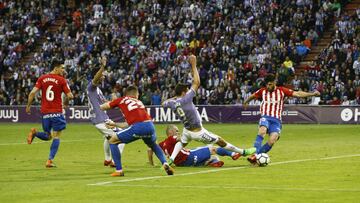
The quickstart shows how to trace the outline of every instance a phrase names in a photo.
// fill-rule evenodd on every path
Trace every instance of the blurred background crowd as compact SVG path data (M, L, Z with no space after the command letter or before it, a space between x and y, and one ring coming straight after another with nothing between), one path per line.
M94 0L90 1L42 0L23 1L19 0L0 0L0 105L21 105L26 104L28 94L39 76L50 71L50 64L53 59L60 59L64 61L70 86L75 97L72 105L87 105L86 87L92 69L99 67L101 56L107 56L106 79L100 86L108 100L114 91L119 97L127 86L134 85L139 87L144 105L157 105L174 95L174 88L177 83L191 83L192 79L187 58L188 54L196 54L201 81L195 104L240 104L262 85L264 77L269 73L276 73L279 84L298 90L322 92L320 100L308 99L287 99L289 104L309 104L354 105L360 104L360 9L353 16L341 10L348 1L332 0L146 0ZM300 71L296 68L312 48L317 45L325 30L332 28L331 42L326 48ZM22 59L30 52L35 52L32 60L22 64ZM50 31L49 27L54 25L57 20L62 22L58 29ZM41 49L34 49L35 41L42 39Z

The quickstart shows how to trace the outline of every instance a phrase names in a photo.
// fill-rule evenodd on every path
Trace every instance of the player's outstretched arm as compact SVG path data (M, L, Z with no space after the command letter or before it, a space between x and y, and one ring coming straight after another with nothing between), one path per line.
M110 121L106 121L105 123L107 128L111 128L110 129L117 127L123 129L129 127L128 123L126 122L114 123L116 122Z
M173 98L170 98L162 102L161 105L164 107L168 107L168 105L169 101L175 99L175 97L171 97Z
M189 58L189 63L191 64L191 68L193 77L193 80L191 88L196 92L198 89L200 85L200 79L199 74L197 68L197 63L196 56L192 55Z
M153 157L153 152L151 148L148 148L147 153L149 164L152 166L154 166Z
M100 109L104 111L104 110L108 110L111 109L110 104L110 102L107 102L105 103L101 105L100 104Z
M69 105L69 101L73 99L74 97L71 91L68 93L67 93L65 98L64 99L63 104L64 108L67 108Z
M246 100L245 100L243 104L245 108L248 106L249 102L255 99L256 98L255 94L250 95Z
M105 69L105 68L107 61L106 57L102 57L101 61L101 65L100 68L95 75L92 81L93 86L94 85L98 85L99 84L101 80L100 80Z
M31 114L31 109L30 111L31 105L32 103L36 94L40 89L39 89L36 87L34 87L30 93L28 97L28 100L26 108L26 113Z
M294 91L292 96L295 97L302 98L314 96L320 96L320 92L316 91L312 92L296 91Z
M67 93L66 96L68 100L72 100L74 97L71 91Z

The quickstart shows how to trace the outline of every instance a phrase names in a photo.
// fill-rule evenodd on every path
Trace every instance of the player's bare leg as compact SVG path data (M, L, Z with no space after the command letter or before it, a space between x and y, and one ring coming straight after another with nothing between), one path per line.
M259 153L266 153L271 150L272 147L277 141L280 137L278 133L276 132L272 132L269 137L269 140L260 148Z
M154 141L150 138L151 139L145 138L147 139L143 138L144 143L154 152L156 156L163 165L163 168L168 175L173 175L174 173L174 169L167 163L166 158L164 153L160 147L157 143L158 142ZM155 133L154 136L156 137Z

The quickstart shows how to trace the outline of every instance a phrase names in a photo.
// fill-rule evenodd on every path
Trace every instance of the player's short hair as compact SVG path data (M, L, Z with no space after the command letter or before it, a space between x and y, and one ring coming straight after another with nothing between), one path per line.
M138 88L135 86L128 86L125 91L125 95L136 95L134 94L138 93Z
M63 65L63 62L57 59L56 59L52 61L51 64L51 69L53 69L62 65Z
M181 96L181 94L185 91L187 91L188 85L182 83L178 83L180 84L177 84L175 88L175 92L176 96Z
M270 82L274 82L275 80L275 75L273 74L268 74L265 78L265 80L264 78L265 84L266 84Z

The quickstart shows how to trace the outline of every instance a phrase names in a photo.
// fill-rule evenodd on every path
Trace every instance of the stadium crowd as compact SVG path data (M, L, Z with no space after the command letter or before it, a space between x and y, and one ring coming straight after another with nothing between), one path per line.
M320 55L316 57L312 63L307 65L304 74L299 78L295 77L292 83L296 89L299 88L310 90L310 91L317 90L322 93L320 104L341 105L355 105L360 104L360 52L359 48L360 42L360 9L357 9L356 15L350 16L346 13L339 15L338 20L334 22L335 26L332 35L331 41L326 48L321 51Z
M135 84L141 90L141 99L145 105L157 105L168 98L174 96L174 87L178 82L190 83L192 79L186 57L191 53L197 55L201 83L196 100L196 104L239 104L261 86L264 77L268 73L277 73L280 84L290 84L297 90L319 90L322 94L321 104L336 104L348 100L350 105L359 103L359 72L360 68L359 49L359 16L349 16L341 13L341 7L346 1L279 0L275 1L229 0L189 1L164 0L100 1L77 1L75 8L66 8L60 1L31 1L26 4L19 1L0 1L0 42L1 46L0 59L1 86L0 93L0 104L25 104L27 96L38 76L47 71L53 58L63 59L67 69L67 77L74 95L73 105L83 105L88 103L85 90L91 70L99 66L101 56L107 55L107 80L101 86L106 97L110 98L112 91L121 94L128 85ZM300 75L295 75L297 65L304 57L334 20L338 18L331 45ZM26 50L31 50L31 45L41 35L45 40L41 51L36 53L31 63L21 67L17 62L24 53L15 49L14 43L23 44ZM53 22L57 18L63 18L65 22L58 31L48 33L43 25ZM291 99L287 103L311 103L304 99ZM14 39L8 30L23 34ZM24 43L33 38L30 44Z

